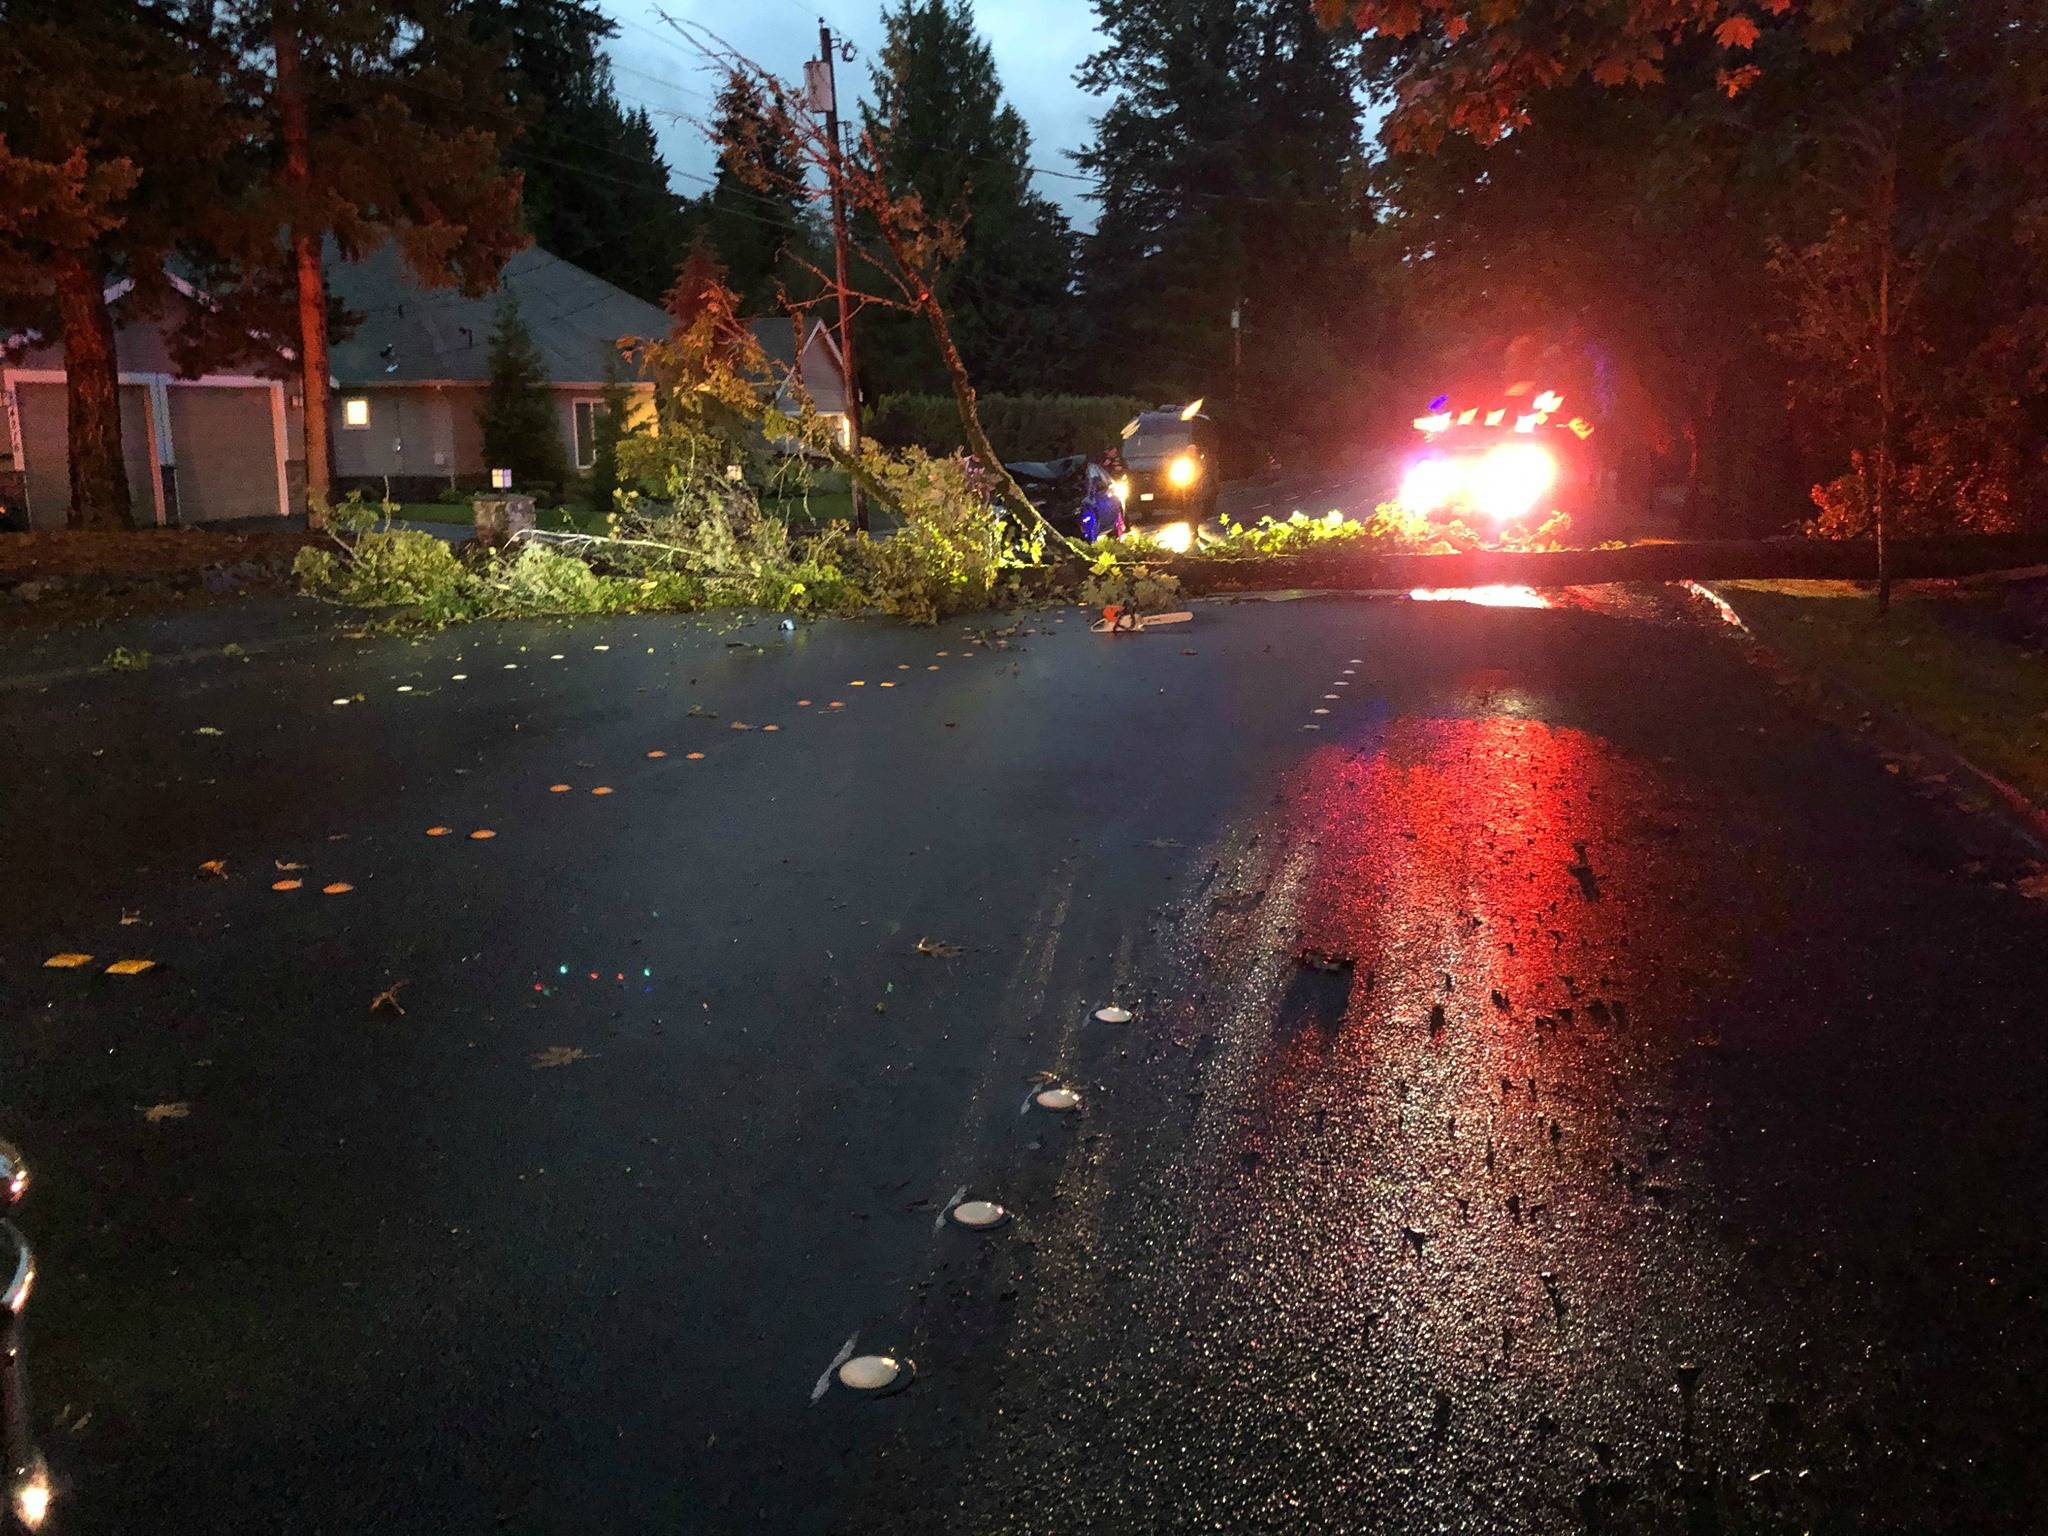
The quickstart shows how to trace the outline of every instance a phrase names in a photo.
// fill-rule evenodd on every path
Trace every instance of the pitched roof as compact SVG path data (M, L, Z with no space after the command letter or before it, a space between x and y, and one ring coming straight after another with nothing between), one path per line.
M469 299L457 289L427 289L412 276L395 246L388 244L356 261L327 260L330 295L361 318L352 335L331 348L331 373L342 386L436 380L482 382L488 377L488 339L498 305L505 294L514 296L552 382L594 383L600 381L623 336L664 337L671 326L666 312L539 248L530 246L505 263L496 292Z

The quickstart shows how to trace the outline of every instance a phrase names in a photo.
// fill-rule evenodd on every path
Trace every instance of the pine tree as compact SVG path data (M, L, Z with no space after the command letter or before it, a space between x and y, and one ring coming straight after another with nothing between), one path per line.
M1164 399L1230 393L1232 309L1244 309L1244 397L1279 419L1340 379L1356 348L1347 331L1361 285L1350 245L1364 221L1358 179L1362 152L1354 94L1356 40L1324 32L1299 0L1095 0L1105 46L1081 69L1081 84L1109 101L1080 163L1095 174L1102 215L1083 252L1083 286L1100 349L1101 385Z
M566 480L566 459L555 407L541 356L522 318L516 298L508 293L499 301L489 342L487 387L480 418L485 456L490 467L511 469L515 489L557 495Z
M507 150L507 163L522 172L525 222L539 245L652 302L659 299L684 245L684 205L670 188L669 168L656 147L654 125L644 109L629 109L619 101L604 45L617 35L617 25L586 0L468 0L463 8L477 43L504 59L506 95L522 130Z
M931 213L963 219L962 250L940 279L960 350L979 387L998 392L1045 391L1065 383L1077 333L1072 291L1074 244L1063 214L1032 187L1030 132L1014 108L1006 104L990 47L977 33L969 0L900 0L883 15L885 41L872 74L873 104L862 103L864 129L886 181L900 192L916 192ZM946 378L913 317L890 316L871 325L861 358L880 390L943 390Z
M430 286L460 286L471 295L489 291L508 257L524 245L517 177L503 169L496 129L504 127L491 56L478 48L460 11L438 6L396 7L378 0L236 0L221 15L236 22L245 56L271 56L274 73L265 122L270 168L266 219L250 217L243 264L256 268L271 257L279 224L289 229L289 268L295 281L309 513L316 521L330 489L328 322L323 246L330 239L346 259L395 239L414 277Z
M759 87L751 80L734 76L718 94L712 134L721 147L714 185L699 205L697 235L710 244L745 315L775 314L784 286L801 299L815 291L815 284L792 257L816 258L818 243L803 203L788 190L804 180L787 148L771 130Z
M0 30L0 302L10 329L33 328L61 337L65 356L70 526L117 527L131 523L132 494L123 467L114 317L103 295L114 279L130 279L127 307L145 311L164 294L164 260L207 221L219 198L215 168L228 161L244 127L223 82L229 59L207 34L172 26L170 18L145 5L108 1L10 0Z

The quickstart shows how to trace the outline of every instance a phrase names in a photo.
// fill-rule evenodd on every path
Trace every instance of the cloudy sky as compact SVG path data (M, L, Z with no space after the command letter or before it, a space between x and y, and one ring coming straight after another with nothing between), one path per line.
M841 104L864 92L882 35L877 0L766 0L599 0L621 27L612 49L618 92L629 104L646 106L655 118L665 154L685 195L702 191L714 168L714 156L699 123L708 116L716 82L663 17L711 29L743 53L787 79L801 79L803 62L817 55L819 15L858 50L852 65L838 64ZM1033 134L1033 162L1050 170L1071 173L1074 168L1062 151L1078 148L1091 136L1090 120L1100 105L1073 85L1074 70L1095 47L1093 10L1087 0L1008 0L976 8L980 28L992 47L1007 98L1024 116ZM1082 182L1042 175L1037 185L1084 227L1094 222Z

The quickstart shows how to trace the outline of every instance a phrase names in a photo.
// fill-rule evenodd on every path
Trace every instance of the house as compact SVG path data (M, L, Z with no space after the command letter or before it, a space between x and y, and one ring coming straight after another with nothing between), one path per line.
M653 386L631 376L631 363L619 352L622 339L665 337L672 323L666 312L535 246L508 260L495 291L472 299L453 289L428 289L414 279L394 246L387 245L357 261L328 263L330 295L358 319L351 334L331 347L333 469L337 491L360 487L412 500L446 488L488 484L480 418L488 375L489 338L501 301L512 295L542 361L554 399L561 438L572 470L587 472L595 461L596 427L608 367L624 370L634 420L652 416Z
M776 406L795 413L797 386L809 396L819 416L833 424L843 445L850 442L851 426L848 414L849 382L837 336L823 321L812 321L806 329L801 350L797 345L797 324L787 317L763 317L743 320L762 349L779 380L774 397Z
M303 504L302 423L296 393L286 382L292 368L290 349L260 345L246 371L179 378L167 339L190 306L206 302L199 291L174 275L164 310L149 320L120 323L115 337L125 467L136 521L158 523L219 521L280 515ZM0 513L37 528L62 528L70 501L65 377L61 345L32 333L10 337L0 349L0 403L4 403L4 431L0 431ZM125 279L105 291L110 305L125 297L131 286Z
M513 295L546 369L569 462L576 472L591 469L608 362L622 366L634 421L653 419L653 384L632 377L621 340L667 335L669 314L534 246L509 259L495 291L475 298L418 284L393 245L355 261L328 260L329 293L356 321L331 347L330 445L336 493L358 488L407 500L489 483L479 418L488 379L489 334L502 296ZM126 321L117 328L125 462L138 521L185 524L276 516L304 510L302 407L290 347L257 345L260 363L240 372L178 378L167 341L184 305L206 303L205 294L174 276L171 307L153 318ZM0 508L25 509L31 527L62 527L69 501L65 388L61 346L23 335L0 350L0 391L7 429L0 436ZM847 381L837 341L823 323L811 323L800 349L787 318L748 321L776 369L778 398L788 400L799 378L821 413L845 422ZM107 290L112 303L128 290L121 284Z

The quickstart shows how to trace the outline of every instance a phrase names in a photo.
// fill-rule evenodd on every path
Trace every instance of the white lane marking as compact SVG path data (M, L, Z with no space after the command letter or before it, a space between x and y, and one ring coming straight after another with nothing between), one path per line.
M963 1184L953 1194L935 1218L933 1229L935 1233L942 1230L951 1211L965 1199L969 1187Z
M818 1378L810 1395L810 1402L814 1404L822 1398L829 1389L834 1372L852 1356L858 1337L857 1331L847 1339Z

